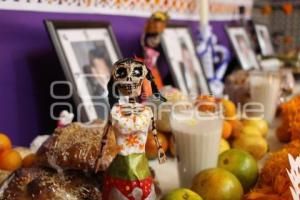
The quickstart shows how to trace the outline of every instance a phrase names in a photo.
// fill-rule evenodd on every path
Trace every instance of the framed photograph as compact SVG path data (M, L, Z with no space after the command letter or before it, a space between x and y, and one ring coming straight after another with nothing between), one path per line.
M226 27L227 33L231 42L231 43L240 63L242 68L245 70L253 69L259 69L260 67L258 62L256 58L256 55L252 47L250 39L244 27L237 27L233 26L235 27Z
M110 25L108 23L85 21L58 21L46 20L45 23L54 46L57 53L67 79L73 87L73 95L77 108L77 114L81 121L91 121L98 118L105 118L110 113L107 113L108 109L107 91L106 87L110 77L111 70L113 63L122 57L114 35Z
M195 45L193 42L192 35L190 29L186 26L169 25L164 31L162 37L162 44L163 50L169 65L175 85L186 95L193 95L206 94L210 93L210 90L203 69L196 53Z
M254 27L256 34L258 43L261 53L263 56L267 56L274 55L274 50L271 39L269 31L267 26L262 24L258 24L258 23L254 25Z

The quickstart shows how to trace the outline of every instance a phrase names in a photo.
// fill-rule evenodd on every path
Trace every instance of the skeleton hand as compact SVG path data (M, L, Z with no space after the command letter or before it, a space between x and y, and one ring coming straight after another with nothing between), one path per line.
M161 148L159 148L158 151L158 160L160 164L162 164L166 162L167 158L163 149Z
M100 158L99 160L98 158L96 165L95 172L101 171L105 171L109 166L111 162L108 160L106 160L102 158Z
M158 160L160 164L162 164L166 162L167 158L163 149L158 139L156 130L153 131L154 139L155 141L157 146L158 152L157 151L158 156Z

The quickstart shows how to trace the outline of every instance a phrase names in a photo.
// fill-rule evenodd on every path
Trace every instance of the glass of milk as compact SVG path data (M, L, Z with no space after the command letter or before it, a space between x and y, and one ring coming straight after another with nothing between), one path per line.
M175 140L178 163L178 167L180 182L181 187L185 187L189 188L191 186L193 177L198 173L203 170L208 168L212 168L217 166L217 162L219 150L219 145L221 137L222 128L223 124L223 120L219 112L199 112L196 107L190 106L183 111L182 110L182 106L180 110L173 109L171 113L170 121L172 132L175 136ZM220 104L215 106L219 108Z
M277 109L279 97L280 95L280 86L281 84L279 71L262 71L257 70L250 72L250 85L251 103L260 103L263 109L263 117L271 124L273 120Z

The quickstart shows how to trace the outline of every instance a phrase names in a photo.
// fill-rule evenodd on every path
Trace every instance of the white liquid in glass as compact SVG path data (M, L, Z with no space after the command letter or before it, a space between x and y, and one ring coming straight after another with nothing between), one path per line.
M278 100L280 89L280 81L279 77L275 76L257 76L253 75L250 80L250 85L251 98L252 102L261 103L264 107L264 117L270 124L273 120L276 112Z
M191 120L177 120L171 117L171 123L172 131L175 137L176 149L177 154L178 158L178 168L180 180L181 187L190 187L194 176L201 171L208 168L212 168L217 166L217 162L219 150L219 145L221 136L223 120L219 117L214 117L214 119L195 119L191 124Z

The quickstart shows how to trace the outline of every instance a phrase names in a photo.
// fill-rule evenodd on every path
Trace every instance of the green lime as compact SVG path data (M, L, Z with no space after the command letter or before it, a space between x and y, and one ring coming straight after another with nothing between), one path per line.
M239 181L233 174L226 170L221 168L211 168L213 169L208 169L204 170L199 173L194 177L192 187L191 189L200 195L203 199L208 200L241 200L243 195L243 188L240 182Z
M181 188L173 190L163 197L162 200L203 200L198 194L189 189L184 188Z
M244 191L248 191L256 184L258 176L258 167L257 163L255 159L252 155L245 151L238 149L231 149L222 153L219 157L218 163L218 167L225 169L229 171L237 177L243 186L244 190Z

